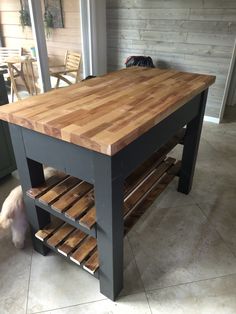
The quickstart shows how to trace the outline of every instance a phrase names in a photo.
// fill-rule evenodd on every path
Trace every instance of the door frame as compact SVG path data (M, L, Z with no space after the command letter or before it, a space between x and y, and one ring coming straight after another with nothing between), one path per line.
M39 83L42 91L45 92L51 89L51 85L49 71L48 56L47 47L44 28L44 23L43 18L41 1L37 0L28 0L29 6L30 15L32 27L32 31L35 45L37 64L38 65Z
M107 32L106 25L106 0L80 0L80 13L81 29L82 47L83 69L83 73L84 77L91 75L97 76L107 73L107 40L106 36Z
M219 122L222 122L224 115L224 114L229 97L230 90L232 83L234 77L233 74L236 73L236 38L233 49L232 56L230 63L229 69L226 81L222 104L221 106L219 118Z

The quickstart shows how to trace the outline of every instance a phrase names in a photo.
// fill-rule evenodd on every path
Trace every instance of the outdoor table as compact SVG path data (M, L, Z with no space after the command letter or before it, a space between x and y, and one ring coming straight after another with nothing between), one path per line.
M64 89L58 89L0 108L0 119L9 122L12 140L25 201L28 218L31 225L34 249L44 255L51 249L90 273L100 280L100 292L114 301L123 287L123 237L152 202L175 176L179 176L178 191L186 194L190 192L193 178L207 97L208 87L216 81L214 76L180 72L170 69L155 69L135 67L114 72L70 86ZM181 163L172 158L166 158L166 154L180 141L184 145ZM43 165L49 165L61 171L45 181L43 173Z

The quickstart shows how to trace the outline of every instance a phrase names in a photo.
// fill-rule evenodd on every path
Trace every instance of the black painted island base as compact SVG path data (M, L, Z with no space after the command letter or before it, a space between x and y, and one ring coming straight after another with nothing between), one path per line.
M63 244L72 245L73 258L78 264L83 266L83 254L74 243L66 240L74 234L78 228L82 233L77 235L84 241L83 234L90 236L82 246L89 247L88 261L86 268L100 280L100 292L112 300L116 299L123 287L123 240L124 234L134 222L128 215L124 220L124 201L127 197L127 185L133 173L138 174L137 168L151 157L156 151L160 150L186 125L186 131L183 141L184 147L180 171L174 174L179 174L178 191L186 194L190 192L193 178L204 114L207 95L207 89L194 98L114 155L110 156L36 132L14 124L10 124L10 130L18 168L23 189L28 218L31 226L34 249L44 255L48 253L49 247L58 253L58 244L62 248L59 250L68 260L73 261L67 253ZM53 204L42 202L43 188L45 181L43 171L43 165L51 166L90 185L94 195L96 212L94 208L95 220L91 225L79 222L81 219L71 219L69 214L53 209ZM147 203L143 201L134 206L137 210L133 218L137 218L147 205L151 203L152 197L159 194L158 190L163 188L164 181L170 179L171 173L167 168L161 173L166 175L165 180L156 174L155 188L151 191L146 189ZM60 232L62 238L58 240L56 235L48 242L44 240L54 233L46 226L50 225L51 215L55 216L68 224ZM30 197L30 193L41 186L39 197ZM92 262L96 261L99 255L99 267L91 268ZM174 161L170 159L166 161L162 156L161 162L170 163L173 167ZM154 167L150 170L145 180L152 177ZM43 229L47 230L36 237L37 232ZM79 181L75 181L70 188L74 188ZM67 193L69 189L64 189L61 195ZM136 186L133 186L134 190L138 187L136 180ZM44 192L50 190L49 185ZM58 225L53 230L58 230ZM144 181L151 185L150 181ZM163 153L167 153L164 148ZM67 177L67 181L71 182Z

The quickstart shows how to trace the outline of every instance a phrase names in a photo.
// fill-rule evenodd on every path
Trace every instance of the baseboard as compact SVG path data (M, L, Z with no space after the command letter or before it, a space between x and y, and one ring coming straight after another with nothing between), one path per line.
M204 116L204 121L210 122L218 124L220 123L220 119L218 118L208 116Z

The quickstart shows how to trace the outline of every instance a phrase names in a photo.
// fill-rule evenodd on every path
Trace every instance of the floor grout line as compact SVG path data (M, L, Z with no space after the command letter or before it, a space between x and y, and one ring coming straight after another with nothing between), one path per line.
M228 274L220 276L208 278L192 281L187 282L178 284L172 285L167 286L153 289L148 289L146 290L148 294L149 293L152 292L166 289L175 287L182 286L186 285L191 284L202 282L213 280L224 278L225 278L229 277L233 275L234 276L236 276L236 273L231 273L229 274Z
M30 286L31 270L32 266L33 254L33 249L31 246L31 258L30 263L29 276L28 281L27 294L26 305L26 309L25 313L27 314L28 313L28 309L29 293Z
M63 309L67 309L80 306L83 305L91 304L104 301L109 301L115 303L119 303L119 299L121 299L125 297L138 295L139 294L144 293L146 296L145 292L134 292L136 293L131 293L127 295L121 295L117 301L112 301L107 298L92 301L84 302L72 305L62 307L51 309L46 310L37 312L33 312L30 314L36 314L47 313L53 311L55 311Z
M138 267L137 263L133 249L133 248L129 239L128 234L127 237L126 237L130 247L133 258L136 268L138 272L138 274L140 278L142 284L143 290L146 294L144 283L142 279L140 271Z
M150 312L150 314L152 314L152 310L150 305L148 296L146 292L145 293L145 294L147 302Z
M106 298L102 299L92 301L84 302L72 305L60 307L58 308L50 309L37 312L32 312L32 314L35 314L48 313L48 312L60 310L67 309L80 306L83 305L91 304L104 301L109 300Z
M152 310L149 300L148 294L145 289L145 295L149 309L151 314L153 313Z
M138 266L137 263L133 249L133 247L132 246L129 238L127 234L127 241L129 244L131 251L131 253L133 257L136 268L142 284L144 294L145 294L146 299L150 312L150 314L152 314L152 312L148 297L146 291L144 283L142 279L142 277Z
M202 209L200 204L196 203L198 207L204 216L206 217L207 221L209 221L209 223L218 235L227 248L232 254L236 259L236 255L228 244L224 239L221 234L217 229L217 228L213 223L208 220L208 216L205 213L203 209Z

